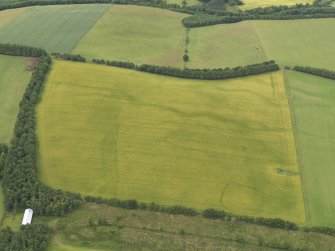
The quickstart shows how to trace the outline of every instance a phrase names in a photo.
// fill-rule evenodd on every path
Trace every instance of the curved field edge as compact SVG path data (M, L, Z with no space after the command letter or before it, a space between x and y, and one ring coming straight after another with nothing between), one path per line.
M111 67L60 61L55 61L44 91L41 103L38 107L38 134L40 145L40 178L46 184L56 188L110 198L131 199L168 205L179 204L200 209L211 207L233 211L234 213L268 217L278 217L301 223L305 220L299 173L295 152L288 108L281 72L228 81L199 81L171 78ZM277 170L285 170L284 174Z
M129 61L137 64L141 64L145 63L179 67L183 67L183 57L185 45L185 34L186 30L181 23L182 19L189 15L162 9L138 6L124 5L113 5L83 38L76 46L72 52L77 53L89 58L100 58L124 61Z
M331 193L335 188L333 181L335 178L335 172L332 167L335 162L334 151L335 134L333 133L334 129L335 119L334 121L335 112L334 108L335 104L334 100L335 94L335 81L307 74L295 72L287 72L287 85L289 89L292 111L293 109L296 132L296 138L299 145L299 151L303 169L303 183L307 206L309 213L309 220L310 224L315 225L335 226L335 200Z

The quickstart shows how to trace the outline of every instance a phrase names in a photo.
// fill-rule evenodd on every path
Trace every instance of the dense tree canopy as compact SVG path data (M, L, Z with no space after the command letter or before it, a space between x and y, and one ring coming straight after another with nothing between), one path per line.
M5 205L8 211L19 208L25 208L29 207L34 209L34 213L39 215L62 215L79 206L81 199L80 195L74 194L52 189L44 185L38 180L37 169L37 146L35 128L36 130L35 110L40 98L40 94L47 74L51 64L51 57L43 50L24 46L12 45L0 45L0 53L18 56L39 56L38 63L33 73L29 84L20 103L20 107L14 131L14 135L9 148L6 159L4 168L2 173L3 177L3 185L5 197Z
M21 227L20 231L14 232L8 228L2 229L0 232L0 250L3 251L42 251L47 249L48 243L51 236L51 232L49 228L44 225L38 224L31 225L27 225Z
M330 79L334 79L335 81L335 71L332 71L324 69L310 67L302 66L295 66L293 69L293 70L302 72L307 73L314 75L315 75Z
M273 61L263 62L263 63L237 67L233 68L205 69L187 69L189 68L182 69L178 68L161 66L144 64L139 66L129 62L116 61L112 61L101 59L92 59L95 63L132 69L140 71L163 75L183 78L196 79L216 80L221 79L226 79L246 76L269 72L279 70L279 66Z

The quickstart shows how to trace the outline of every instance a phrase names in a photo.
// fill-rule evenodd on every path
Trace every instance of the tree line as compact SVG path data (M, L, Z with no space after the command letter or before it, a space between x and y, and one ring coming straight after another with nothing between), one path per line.
M193 79L216 80L234 78L247 76L259 74L269 72L275 71L280 69L278 65L273 61L264 62L259 64L254 64L250 65L231 68L205 69L190 69L186 68L182 69L178 68L162 66L145 64L140 65L136 65L130 62L114 61L107 60L101 59L93 59L94 63L125 68L132 69L140 71L145 72L174 77Z
M66 54L58 53L51 53L51 55L55 57L55 58L67 60L79 62L86 62L86 58L78 54L74 54L64 53Z
M304 66L296 66L292 68L293 70L297 71L314 75L326 78L335 80L335 71L332 71L324 69L310 67Z
M21 227L20 231L14 232L8 227L4 229L0 230L0 250L3 251L43 251L47 249L48 243L51 237L51 233L50 229L46 226L41 224L35 224L31 225L26 225Z
M138 202L135 200L106 199L99 197L89 196L85 196L84 199L87 202L93 202L99 204L105 204L110 206L129 209L136 210L143 210L150 211L159 212L177 215L194 216L200 215L201 216L208 219L219 219L229 221L235 220L236 221L255 224L273 228L276 228L289 230L293 230L295 231L299 229L299 226L293 222L287 221L277 218L268 218L236 215L220 210L213 209L211 208L201 211L192 208L184 207L179 205L169 206L160 205L155 203L146 203Z
M193 216L200 216L204 218L211 219L218 219L228 221L245 222L243 223L254 224L274 228L295 231L301 230L305 232L312 232L335 236L335 228L314 226L312 227L300 227L296 223L278 218L271 218L257 217L241 215L237 215L220 210L209 208L202 211L199 211L193 208L186 207L178 205L171 206L161 205L153 202L149 203L138 202L137 200L128 200L114 199L116 198L109 199L93 196L85 196L84 199L87 202L91 202L99 204L104 204L109 206L128 209L133 210L142 210L165 213L170 214L176 215Z
M29 207L34 209L34 213L38 215L62 215L79 206L81 202L81 195L61 191L49 188L39 181L37 173L37 162L36 117L36 107L39 101L42 88L47 74L51 65L51 58L45 51L24 46L0 44L0 53L4 51L7 55L24 56L38 56L38 63L33 71L31 79L26 89L19 106L19 110L13 136L6 156L4 168L2 172L3 180L2 184L5 197L5 206L8 211Z
M8 151L8 146L5 144L0 144L0 181L2 177L2 173L3 171L5 166L5 162Z
M280 20L303 19L326 18L335 18L335 8L329 6L325 6L311 5L308 4L304 5L300 4L291 7L285 6L275 6L264 8L258 8L249 10L242 12L234 13L211 11L206 11L206 13L198 13L194 15L185 18L181 21L185 27L190 28L213 25L225 23L234 23L239 22L245 20Z

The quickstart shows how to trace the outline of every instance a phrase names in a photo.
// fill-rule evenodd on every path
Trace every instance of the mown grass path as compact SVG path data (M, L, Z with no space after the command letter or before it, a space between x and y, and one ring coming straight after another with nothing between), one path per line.
M12 137L14 126L16 121L17 115L19 108L19 104L22 97L25 89L29 82L31 72L27 71L26 68L28 64L28 58L6 56L0 55L0 126L0 143L5 143L9 144Z
M310 214L310 223L313 225L318 225L335 226L335 198L334 194L335 186L335 171L334 167L335 159L334 153L335 149L335 136L334 132L335 120L335 104L334 100L335 94L335 81L297 72L288 72L288 84L290 92L290 97L295 118L296 128L296 134L299 145L302 160L304 181L303 183L307 203Z

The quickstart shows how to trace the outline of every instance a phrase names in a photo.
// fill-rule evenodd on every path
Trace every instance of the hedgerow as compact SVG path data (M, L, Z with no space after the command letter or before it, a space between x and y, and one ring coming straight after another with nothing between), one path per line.
M52 189L46 186L39 181L37 173L37 150L36 127L36 107L39 101L44 82L51 65L51 57L44 51L37 48L16 45L0 44L0 53L17 56L29 56L38 57L38 63L33 71L31 79L20 103L19 110L13 136L6 158L4 167L2 172L3 180L2 184L5 197L5 206L7 210L15 210L18 208L25 208L29 207L34 209L34 213L38 215L62 215L79 206L81 202L81 198L79 194L70 193L59 190Z
M304 66L296 66L292 68L294 69L293 70L297 71L314 75L319 76L326 78L335 80L335 71L332 71L324 69L310 67Z
M254 64L245 66L241 66L233 68L205 69L192 69L184 68L186 69L145 64L140 65L136 65L130 62L114 61L107 60L101 59L93 59L94 63L120 67L125 68L132 69L145 72L175 77L193 79L214 80L234 78L247 76L259 74L269 72L275 71L280 69L278 65L273 61L264 62L259 64Z

